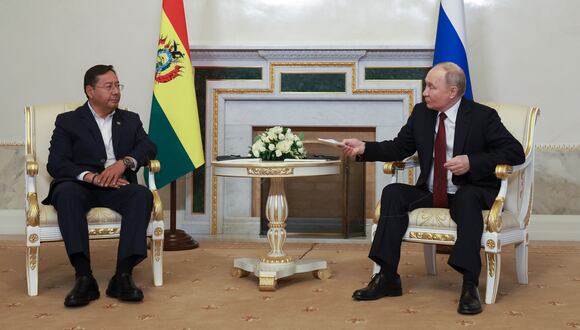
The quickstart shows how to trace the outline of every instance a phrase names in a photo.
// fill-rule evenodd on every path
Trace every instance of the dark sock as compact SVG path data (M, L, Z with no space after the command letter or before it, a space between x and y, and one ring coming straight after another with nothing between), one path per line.
M75 275L77 278L81 276L92 276L92 272L90 264L90 260L86 257L84 253L75 253L69 256L71 263L75 269Z
M138 256L133 255L128 257L121 260L118 260L116 270L116 274L131 274L133 269L140 259Z
M380 273L383 274L388 281L394 281L398 279L400 277L399 276L396 271L391 267L381 265L380 269Z
M479 284L479 274L474 273L466 270L464 270L463 273L463 281L464 283L469 282L476 285L477 287Z

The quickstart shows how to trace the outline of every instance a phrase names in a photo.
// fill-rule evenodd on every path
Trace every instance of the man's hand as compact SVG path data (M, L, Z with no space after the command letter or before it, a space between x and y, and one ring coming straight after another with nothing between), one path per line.
M342 142L343 146L340 147L345 154L349 156L354 156L363 154L365 150L365 143L357 139L343 139Z
M444 165L445 168L450 171L455 175L462 175L468 172L470 168L470 166L469 159L467 155L459 155L455 157L454 157L447 161Z
M122 160L119 160L114 163L108 167L96 177L93 183L99 186L104 187L110 187L117 188L122 185L128 184L128 182L121 178L126 168Z

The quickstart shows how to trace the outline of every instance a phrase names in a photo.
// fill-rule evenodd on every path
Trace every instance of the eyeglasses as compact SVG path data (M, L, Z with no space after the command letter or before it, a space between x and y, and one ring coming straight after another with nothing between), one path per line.
M117 90L122 91L124 87L124 85L122 84L106 84L102 86L95 86L95 88L100 88L104 89L109 92L113 91L115 89L119 89Z

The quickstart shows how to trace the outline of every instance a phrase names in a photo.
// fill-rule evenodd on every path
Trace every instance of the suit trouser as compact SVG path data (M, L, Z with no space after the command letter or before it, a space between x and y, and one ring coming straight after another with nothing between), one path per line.
M372 245L370 250L369 257L383 268L389 272L396 273L400 258L402 239L408 227L409 220L408 212L418 208L432 207L432 193L415 186L397 183L388 185L384 188L381 198L381 205L380 218ZM453 220L457 225L457 237L453 251L450 256L448 262L453 268L462 273L466 270L475 274L479 275L481 270L480 243L483 230L483 221L482 210L490 208L497 194L497 189L467 185L462 185L455 194L448 194L450 213Z
M107 207L119 213L122 217L120 236L117 255L118 260L122 260L128 257L136 256L135 265L147 257L147 243L146 233L151 213L154 198L148 188L137 184L129 184L119 188L103 188L79 181L66 181L58 184L53 191L51 203L57 209L59 227L69 256L76 253L83 253L90 260L89 238L87 220L86 215L91 208L98 207Z

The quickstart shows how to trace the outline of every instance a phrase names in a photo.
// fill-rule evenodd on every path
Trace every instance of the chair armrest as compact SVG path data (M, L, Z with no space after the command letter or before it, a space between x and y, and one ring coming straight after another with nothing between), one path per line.
M418 159L416 156L412 156L402 161L398 161L386 162L385 163L383 167L383 172L386 174L394 175L398 170L402 170L417 167L419 166Z
M26 165L26 175L31 176L36 176L38 173L38 164L36 161L34 156L29 154L28 153L25 157Z
M26 226L39 226L39 205L36 190L35 178L38 173L38 164L32 154L26 154L25 157L26 164L25 165L26 170L25 177L26 201L26 205L25 209L26 215Z
M510 165L504 164L497 164L495 170L495 174L497 178L501 180L501 184L500 189L493 204L491 208L487 220L486 232L496 233L500 233L503 223L501 216L503 209L507 192L508 182L508 177L514 173L514 167Z
M153 196L153 219L163 221L163 209L161 199L157 190L155 180L155 173L159 172L161 166L159 160L150 160L147 166L149 170L148 175L148 186Z

